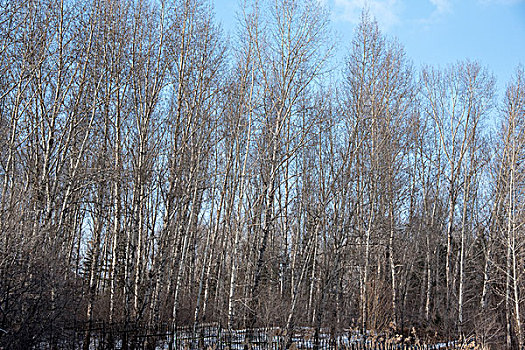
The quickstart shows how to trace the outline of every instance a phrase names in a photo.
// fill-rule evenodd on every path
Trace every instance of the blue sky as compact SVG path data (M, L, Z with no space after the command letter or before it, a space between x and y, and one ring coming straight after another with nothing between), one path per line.
M478 61L489 68L496 76L499 95L503 92L507 82L511 77L518 63L525 64L525 0L319 0L329 8L334 28L341 39L338 50L343 51L349 47L355 24L359 21L362 6L367 6L372 15L376 18L383 32L390 36L396 37L405 48L407 55L417 67L425 64L444 65L466 58ZM217 17L227 32L233 29L239 0L215 0L215 10Z

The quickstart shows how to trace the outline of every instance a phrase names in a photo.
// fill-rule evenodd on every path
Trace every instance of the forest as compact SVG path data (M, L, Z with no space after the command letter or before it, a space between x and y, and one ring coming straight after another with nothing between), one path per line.
M519 66L500 97L496 94L495 78L489 68L467 58L441 67L415 67L399 41L383 33L373 16L364 11L349 43L337 43L328 12L318 0L245 0L239 5L235 30L228 36L215 18L213 4L207 0L0 0L0 349L30 349L52 338L59 342L67 327L96 323L189 326L214 322L227 329L326 327L336 332L347 328L389 334L416 332L421 338L438 340L472 337L485 348L525 349L525 71ZM83 328L84 350L92 337L88 328Z

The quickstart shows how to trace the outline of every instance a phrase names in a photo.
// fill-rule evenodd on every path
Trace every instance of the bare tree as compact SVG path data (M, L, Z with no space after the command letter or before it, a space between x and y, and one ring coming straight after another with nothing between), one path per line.
M346 78L347 100L344 113L351 122L351 135L349 139L353 144L349 153L355 159L350 159L349 166L354 166L358 180L355 184L357 210L356 215L358 235L362 235L364 250L364 260L362 268L361 316L362 328L367 329L370 287L370 267L373 253L379 254L375 264L381 264L380 253L388 256L390 274L391 322L397 323L397 279L395 249L398 212L406 189L402 185L404 163L409 153L411 106L415 96L411 67L406 61L402 48L394 41L389 41L380 32L377 23L370 19L367 13L363 13L361 21L357 29L351 53L347 61ZM381 241L389 248L385 251L373 248ZM389 233L386 238L378 235L382 228L387 229Z
M518 266L523 258L523 243L517 234L523 224L522 190L523 184L523 173L518 167L524 157L524 131L523 124L525 95L524 91L524 74L522 68L518 68L515 76L507 88L504 104L504 117L502 127L502 144L503 148L498 158L500 172L501 176L498 177L498 185L497 202L502 208L498 228L500 232L501 244L505 249L505 264L501 268L505 281L505 290L504 294L506 315L506 344L508 348L522 348L524 343L521 314L521 306L523 298L520 294L521 276ZM513 343L515 336L517 344Z
M447 311L451 306L451 293L456 293L456 279L452 273L454 234L457 226L462 225L459 234L459 258L456 262L459 267L459 278L457 294L458 329L461 334L463 323L464 265L466 244L467 208L471 205L472 195L471 189L472 179L480 170L478 158L480 133L480 125L484 117L488 112L492 103L494 81L491 75L476 63L467 61L458 63L442 71L434 69L428 69L423 72L424 93L428 104L427 111L434 121L442 150L448 164L445 170L448 192L448 216L446 233L447 247L445 274L447 296L446 301ZM460 197L463 201L462 222L458 223L456 217Z

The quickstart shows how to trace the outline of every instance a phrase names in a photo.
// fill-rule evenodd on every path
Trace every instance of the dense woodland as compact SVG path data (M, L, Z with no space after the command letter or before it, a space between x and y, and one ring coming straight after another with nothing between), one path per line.
M66 326L98 322L152 325L163 323L187 325L215 322L231 329L277 326L287 329L303 326L385 331L391 334L411 330L424 337L456 339L462 334L494 347L525 348L525 72L520 66L501 97L496 95L495 79L489 69L467 59L444 67L413 67L400 42L382 33L375 20L365 11L350 43L337 43L326 11L317 0L283 0L249 1L239 4L235 31L226 36L208 0L0 0L0 347L26 349L53 335L59 338Z

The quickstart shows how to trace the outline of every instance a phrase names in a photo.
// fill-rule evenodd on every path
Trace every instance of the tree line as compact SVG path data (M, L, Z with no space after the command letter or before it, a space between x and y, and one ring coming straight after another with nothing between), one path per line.
M520 66L498 101L493 73L475 61L465 60L442 67L414 68L398 41L383 34L375 20L364 12L340 64L334 64L337 47L327 11L317 0L244 1L239 7L236 30L227 38L213 14L213 5L206 0L28 0L23 2L0 0L0 346L28 348L77 322L93 322L194 325L215 321L231 329L278 326L288 330L301 326L400 332L413 328L421 335L445 338L474 335L482 343L511 348L524 348L525 184L525 72ZM89 344L91 335L87 330L83 344Z

